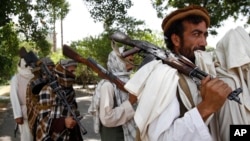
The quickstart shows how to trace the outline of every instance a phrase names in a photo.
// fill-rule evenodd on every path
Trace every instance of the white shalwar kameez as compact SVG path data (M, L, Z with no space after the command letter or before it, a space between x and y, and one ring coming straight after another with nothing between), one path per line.
M28 125L27 115L26 100L26 91L27 85L30 80L33 76L30 69L25 67L25 62L22 58L21 61L20 65L22 66L18 67L18 73L13 76L11 80L10 97L11 102L13 110L14 118L14 119L18 118L23 117L23 124L19 124L20 136L20 140L23 141L32 141L33 139L33 138Z

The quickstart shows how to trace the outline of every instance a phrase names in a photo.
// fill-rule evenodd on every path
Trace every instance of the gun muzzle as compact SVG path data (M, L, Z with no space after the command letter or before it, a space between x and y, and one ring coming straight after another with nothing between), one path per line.
M140 50L141 52L141 49L136 47L133 48L122 53L121 54L122 57L124 58L128 56L132 55L139 52Z

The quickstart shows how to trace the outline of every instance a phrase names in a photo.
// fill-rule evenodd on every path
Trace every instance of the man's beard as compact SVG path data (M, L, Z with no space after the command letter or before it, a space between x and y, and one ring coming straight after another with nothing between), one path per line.
M194 51L199 50L205 51L205 47L203 46L198 46L193 48L195 49L191 50L191 48L186 48L182 46L181 47L179 50L179 53L187 58L192 62L195 63L195 58Z
M194 53L189 49L187 48L182 47L179 49L179 53L194 63L195 59Z

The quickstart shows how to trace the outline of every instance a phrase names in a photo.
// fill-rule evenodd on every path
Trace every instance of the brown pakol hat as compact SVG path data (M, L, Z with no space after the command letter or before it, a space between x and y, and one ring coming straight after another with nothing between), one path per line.
M204 17L205 21L207 25L208 28L210 25L210 18L208 13L206 9L200 6L195 5L191 5L186 7L185 7L177 10L173 12L166 16L162 23L162 28L165 33L168 30L172 23L185 17L191 15L196 15Z

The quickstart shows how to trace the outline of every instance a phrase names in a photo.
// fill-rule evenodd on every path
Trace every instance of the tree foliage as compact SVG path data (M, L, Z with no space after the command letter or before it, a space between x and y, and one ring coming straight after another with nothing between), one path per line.
M109 52L112 50L111 46L111 42L109 38L109 34L104 33L97 36L93 36L87 37L80 41L72 42L71 46L80 52L81 54L82 55L87 58L90 57L94 59L100 63L102 65L106 67L105 63L106 64Z
M105 29L109 28L115 23L117 24L118 21L121 21L126 18L127 10L128 9L132 6L132 4L131 0L84 0L88 8L92 18L97 22L102 22L105 24L104 27Z
M249 0L233 1L235 0L170 0L166 1L162 0L151 0L153 7L157 10L158 18L162 18L167 15L167 11L171 8L180 8L189 5L193 4L198 5L205 7L210 14L211 20L211 26L212 28L211 33L214 34L218 33L214 30L220 27L221 26L223 21L227 20L229 17L233 17L235 20L240 18L240 14L244 16L242 17L248 19L245 26L248 26L250 23L250 4Z
M130 16L128 16L127 11L133 4L131 0L83 0L87 6L92 18L93 18L95 22L103 22L103 26L106 33L111 33L116 30L133 33L142 30L147 30L151 31L148 29L144 29L145 22Z
M17 60L18 60L16 56L18 56L18 52L19 40L17 36L17 34L13 28L13 24L9 23L11 24L6 24L6 25L1 27L0 30L0 53L1 51L0 58L0 64L1 68L0 75L0 83L6 82L6 80L9 80L12 74L15 72L16 68Z
M41 57L46 56L50 54L51 46L47 39L48 34L51 33L51 27L53 27L50 22L53 17L51 15L51 7L55 8L53 12L57 14L56 19L60 19L66 16L69 10L69 4L64 0L12 0L8 1L2 0L0 2L0 55L1 70L0 81L9 80L10 76L15 72L18 58L18 51L21 46L24 45L33 50Z
M106 68L106 64L109 52L112 50L110 46L111 44L110 40L108 39L108 35L104 33L94 37L93 36L87 37L80 41L78 41L72 42L71 47L72 47L83 57L87 59L88 58L92 58L102 66ZM77 78L78 82L82 83L83 85L92 83L96 83L99 79L96 73L85 65L83 64L79 64L78 67L76 74L77 74Z
M20 39L29 42L33 42L34 49L38 50L43 53L40 55L46 55L50 53L51 44L47 41L47 37L51 30L53 26L54 20L64 18L69 10L69 3L64 0L35 0L37 1L29 0L13 0L9 1L1 1L0 8L0 14L1 18L0 23L0 27L10 23L11 22L15 23L15 29L18 34ZM56 19L53 18L56 17Z
M240 18L247 19L245 26L249 26L250 22L250 4L249 0L233 1L235 0L177 0L151 0L152 6L156 9L158 18L162 18L167 15L170 8L180 8L192 4L199 5L206 8L210 14L211 18L211 34L217 34L216 29L220 27L223 21L227 20L229 17L233 17L235 20ZM108 0L110 1L104 0L105 1L99 0L83 0L86 4L93 19L98 22L103 22L105 31L110 31L109 28L119 27L120 30L128 31L131 30L132 32L138 30L132 30L138 28L138 24L139 25L137 20L127 15L127 10L133 6L132 0ZM127 24L131 28L125 28ZM119 25L123 25L120 28ZM132 27L131 25L137 25ZM114 29L117 30L118 28ZM144 21L139 21L142 22Z

